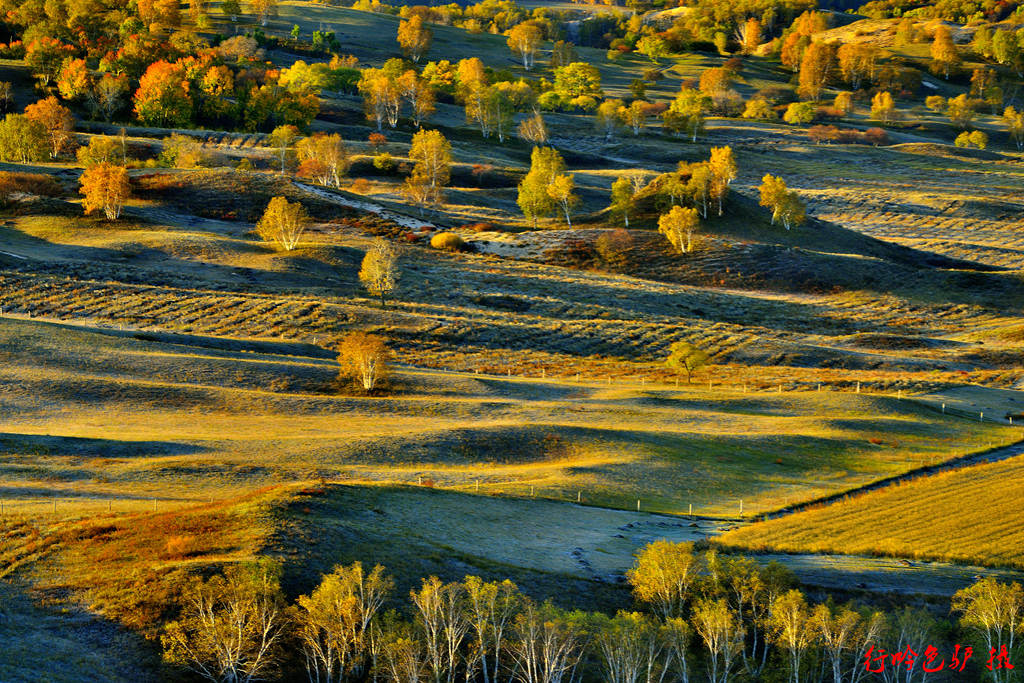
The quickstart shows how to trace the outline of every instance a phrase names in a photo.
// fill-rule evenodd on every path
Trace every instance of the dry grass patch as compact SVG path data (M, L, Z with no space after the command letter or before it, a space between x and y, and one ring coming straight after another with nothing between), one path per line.
M1024 499L1024 456L1005 461L942 473L865 494L855 498L742 528L723 535L718 542L727 547L757 552L772 551L779 552L874 555L1024 568L1024 528L1020 523L1020 501Z

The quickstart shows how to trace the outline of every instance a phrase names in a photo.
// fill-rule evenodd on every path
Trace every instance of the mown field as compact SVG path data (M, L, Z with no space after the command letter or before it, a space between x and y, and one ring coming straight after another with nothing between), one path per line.
M935 475L854 497L845 501L800 512L790 516L759 523L727 533L719 540L724 546L744 550L894 556L914 559L986 564L1024 569L1024 534L1019 523L1019 502L1024 494L1024 458L1018 458Z

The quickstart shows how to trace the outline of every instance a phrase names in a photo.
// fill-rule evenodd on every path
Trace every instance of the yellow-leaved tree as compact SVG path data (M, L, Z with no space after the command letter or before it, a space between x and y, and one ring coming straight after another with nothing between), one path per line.
M384 238L377 238L366 253L362 262L359 277L364 286L371 295L379 296L382 309L386 304L386 297L396 288L398 279L397 260L397 253L393 245Z
M694 552L693 543L675 543L664 540L658 540L646 546L637 556L634 565L626 574L637 600L650 604L656 613L666 619L683 616L684 608L693 596L695 586L703 567L700 555Z
M282 195L271 199L262 217L256 226L256 232L266 242L275 243L287 252L293 250L297 245L308 224L309 219L302 205L298 203L289 203Z
M338 360L341 367L341 377L354 379L366 392L373 391L387 371L389 352L384 339L380 336L356 330L345 336L339 346Z
M659 230L680 253L689 253L692 249L692 238L694 233L699 225L698 209L686 207L674 206L668 213L661 216L658 223Z

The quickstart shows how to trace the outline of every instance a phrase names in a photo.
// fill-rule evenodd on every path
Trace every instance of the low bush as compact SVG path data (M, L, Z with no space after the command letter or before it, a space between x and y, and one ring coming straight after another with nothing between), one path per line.
M450 251L461 251L465 250L467 245L463 239L455 233L447 232L442 232L433 236L430 241L430 246L435 249Z
M46 174L5 171L0 171L0 198L5 198L14 193L22 193L41 196L56 197L63 195L63 191L59 183L51 176Z

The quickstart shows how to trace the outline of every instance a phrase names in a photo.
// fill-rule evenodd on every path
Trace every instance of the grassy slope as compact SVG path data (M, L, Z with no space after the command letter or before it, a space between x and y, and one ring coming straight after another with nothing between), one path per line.
M53 497L77 509L146 509L155 499L168 506L224 498L263 486L318 477L408 482L431 476L441 485L468 488L481 479L485 490L523 496L532 485L539 495L567 499L582 491L586 502L629 508L640 497L648 510L685 511L691 502L700 513L733 514L743 498L747 512L772 509L960 454L989 441L1011 440L1017 434L1008 428L948 417L904 400L846 393L755 393L700 389L492 377L408 370L395 374L393 395L382 397L339 396L333 363L321 357L279 355L162 343L6 318L0 324L7 351L2 376L8 387L4 401L16 414L3 433L5 497L43 513Z
M722 544L732 548L765 551L882 555L1024 568L1024 532L1019 523L1019 503L1024 495L1024 457L936 475L862 495L852 499L729 532L719 539Z

